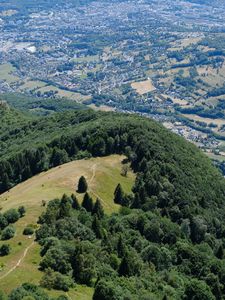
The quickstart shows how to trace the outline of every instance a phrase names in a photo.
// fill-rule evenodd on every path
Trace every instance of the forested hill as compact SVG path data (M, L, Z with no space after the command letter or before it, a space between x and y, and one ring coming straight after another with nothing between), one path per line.
M94 156L106 156L114 153L126 155L137 176L132 195L125 195L118 187L114 201L126 207L119 215L103 216L102 212L99 220L93 212L80 210L76 212L72 211L71 200L65 196L60 200L50 202L46 212L40 219L41 226L35 235L42 246L44 258L41 266L44 270L50 268L65 275L71 276L71 269L75 270L72 276L75 282L95 286L94 299L151 299L146 296L151 295L161 300L164 293L169 294L169 299L221 299L225 292L225 271L224 248L225 220L225 180L208 158L193 145L151 120L132 115L97 112L90 110L55 114L45 117L30 116L7 108L2 108L0 113L1 121L0 144L0 187L2 192L38 173L72 160ZM71 237L78 234L81 241L73 240L75 249L71 248ZM62 270L57 267L66 264L67 268ZM52 254L57 263L52 265ZM60 231L56 230L60 225ZM165 295L163 299L168 299Z
M136 207L142 207L148 211L154 201L164 214L170 214L172 218L179 220L188 217L191 213L198 214L203 210L214 209L207 221L216 222L210 219L212 214L222 218L225 210L217 211L224 207L225 183L223 178L206 157L193 145L165 129L154 121L135 116L90 111L71 112L33 119L16 111L5 109L2 113L0 144L1 165L0 184L2 192L16 184L42 171L74 159L91 156L102 156L114 153L123 153L127 155L135 172L139 173L134 189L136 196L132 205Z

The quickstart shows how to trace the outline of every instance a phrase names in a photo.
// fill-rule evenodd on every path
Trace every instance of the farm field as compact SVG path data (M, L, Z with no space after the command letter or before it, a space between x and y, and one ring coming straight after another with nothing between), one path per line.
M135 82L131 84L131 87L136 90L138 94L142 95L155 90L155 87L153 85L151 80L150 79L146 79L148 80L137 82Z
M0 67L0 80L6 81L6 82L10 84L15 82L19 81L19 78L16 76L12 74L16 69L9 63L5 64L1 64Z
M21 86L20 87L21 90L35 90L46 86L46 83L41 81L29 80L26 82Z
M201 117L197 115L191 114L183 114L185 117L195 121L205 122L204 123L208 124L212 123L218 126L219 127L220 127L225 124L225 120L223 119L217 119L209 118Z
M89 104L89 107L97 111L104 111L106 112L115 111L115 108L105 105L96 106L95 104L91 104L90 106Z
M0 290L8 292L23 282L27 281L38 284L43 274L38 270L38 266L41 259L39 255L40 246L34 241L34 237L27 237L22 234L25 227L30 224L37 226L36 221L45 208L41 205L43 200L47 202L52 199L60 197L65 193L69 195L75 192L78 181L81 175L85 176L87 180L89 188L89 192L93 199L100 198L106 213L110 214L119 210L120 206L113 203L113 194L116 186L120 182L125 192L130 193L136 176L130 170L126 178L121 175L122 162L125 156L113 155L112 156L75 161L71 162L42 173L18 185L0 196L0 205L3 212L11 208L17 208L23 204L27 211L25 216L15 223L16 231L16 236L7 242L11 245L12 251L9 256L0 258ZM69 292L69 296L79 300L88 300L92 298L92 289L84 286L78 286ZM51 295L60 295L62 292L51 291ZM78 198L82 202L83 195L79 193Z
M83 100L87 100L91 97L89 96L85 96L75 92L64 90L61 89L52 85L48 85L43 87L36 90L36 92L40 91L39 92L43 93L51 91L57 92L57 96L63 98L63 97L68 98L75 101L80 102L85 101Z

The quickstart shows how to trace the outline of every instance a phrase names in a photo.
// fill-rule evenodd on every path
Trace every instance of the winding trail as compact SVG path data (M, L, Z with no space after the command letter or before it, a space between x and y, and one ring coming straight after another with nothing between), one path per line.
M0 277L0 280L5 278L6 277L18 267L19 267L19 266L24 259L26 257L27 253L32 246L34 245L34 241L32 241L32 242L24 251L22 256L14 266L6 273Z
M92 172L92 176L90 180L90 182L91 184L94 179L96 174L96 170L97 164L94 164L91 168Z
M98 199L102 201L102 203L103 203L110 208L111 208L113 207L106 202L96 193L89 187L89 189L93 195L97 198L100 198ZM90 184L92 183L95 177L96 173L96 168L98 164L99 163L95 163L91 168L92 172L92 176L90 180Z
M72 299L68 293L69 292L66 292L66 296L71 300L72 300Z

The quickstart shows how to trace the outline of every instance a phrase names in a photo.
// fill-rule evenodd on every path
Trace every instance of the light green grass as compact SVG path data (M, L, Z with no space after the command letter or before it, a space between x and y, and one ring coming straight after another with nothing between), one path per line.
M0 80L3 80L9 83L9 84L12 83L19 81L19 77L16 76L12 74L16 69L9 63L5 64L0 65Z
M88 62L99 61L99 56L97 55L92 55L94 56L89 56L77 58L72 59L72 61L79 63Z
M79 93L74 92L61 89L52 85L48 85L36 90L36 92L39 91L42 93L49 92L49 91L53 91L57 92L57 96L63 98L63 97L80 102L90 99L90 96L83 95Z
M20 85L20 89L25 90L33 90L47 86L46 85L46 83L41 81L30 80L28 81L21 86Z
M7 242L11 245L12 251L9 256L4 257L0 257L0 264L4 264L0 272L0 289L8 293L14 288L25 282L31 282L38 284L43 274L38 270L38 266L41 259L39 255L40 247L37 243L33 244L33 237L29 238L22 234L24 228L29 224L36 224L38 218L45 209L42 205L42 200L48 201L52 199L62 197L63 193L71 194L75 193L80 176L85 176L87 180L89 188L89 192L95 200L97 196L101 199L105 212L109 214L118 211L120 206L113 203L113 194L117 184L120 182L127 193L130 193L136 176L129 170L127 178L121 175L122 161L125 156L113 155L108 157L94 158L87 160L74 161L42 173L18 185L8 192L0 195L0 205L3 211L13 208L17 208L21 205L25 206L27 210L26 215L15 224L16 230L16 236ZM70 291L69 295L72 299L81 300L92 300L93 289L83 286L76 286L76 288ZM1 278L18 263L19 259L23 256L25 249L31 245L25 257L18 266L8 275L2 279ZM63 292L51 291L50 295L59 295ZM83 195L78 195L79 200L82 201ZM0 246L5 242L0 241Z

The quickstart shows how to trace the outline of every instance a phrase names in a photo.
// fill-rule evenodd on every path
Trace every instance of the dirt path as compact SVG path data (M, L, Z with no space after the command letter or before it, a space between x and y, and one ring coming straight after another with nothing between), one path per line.
M27 253L32 246L33 246L34 242L33 240L32 243L25 249L23 254L21 258L18 261L9 271L0 277L0 280L6 277L18 267L19 267L19 266L24 259L26 257Z
M72 299L68 293L66 293L66 296L71 300L72 300Z
M90 182L91 184L94 179L96 174L96 170L97 164L94 164L91 168L92 172L92 176L90 180Z
M90 184L92 183L95 177L96 173L96 168L98 164L97 163L95 164L91 167L92 172L92 176L90 180ZM89 189L94 196L100 200L107 206L111 208L113 207L111 206L107 203L96 193L90 188Z

